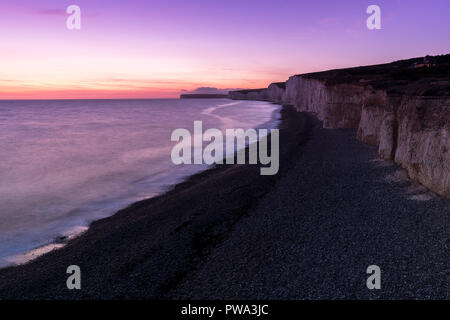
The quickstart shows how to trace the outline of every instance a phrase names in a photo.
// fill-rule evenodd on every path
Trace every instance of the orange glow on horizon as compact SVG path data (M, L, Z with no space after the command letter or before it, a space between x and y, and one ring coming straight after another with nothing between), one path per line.
M245 81L233 84L227 83L220 85L208 82L185 83L173 81L173 88L169 87L172 81L162 81L155 83L148 81L140 81L120 79L101 82L91 82L87 81L83 84L63 85L63 86L52 83L34 83L14 81L0 81L0 100L15 100L28 99L32 100L71 99L128 99L165 98L178 98L183 92L193 90L199 87L207 87L216 86L220 89L232 88L248 88L265 87L270 83L264 80L251 82Z
M0 99L153 98L176 98L182 92L200 87L231 88L262 88L273 82L285 81L294 74L348 67L384 63L401 59L449 53L449 21L446 16L449 6L446 0L434 1L432 6L421 6L418 0L417 5L401 6L395 1L383 1L384 27L375 32L366 27L366 7L356 0L344 6L335 1L327 1L326 5L318 2L290 1L281 6L269 1L258 2L257 8L243 10L242 1L217 2L191 1L175 1L172 6L163 1L130 1L124 4L101 0L95 1L79 0L77 4L82 8L81 30L68 30L66 6L59 0L35 1L18 0L0 2L1 49L0 54Z

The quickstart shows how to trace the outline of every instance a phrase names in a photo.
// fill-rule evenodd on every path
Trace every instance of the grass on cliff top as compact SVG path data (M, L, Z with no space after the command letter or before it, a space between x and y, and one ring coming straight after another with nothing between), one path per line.
M375 89L386 89L389 94L401 94L427 96L450 96L450 54L431 57L427 56L426 60L423 58L415 58L406 60L402 60L386 64L332 70L301 75L307 78L312 78L325 81L326 85L333 85L347 83L369 85Z

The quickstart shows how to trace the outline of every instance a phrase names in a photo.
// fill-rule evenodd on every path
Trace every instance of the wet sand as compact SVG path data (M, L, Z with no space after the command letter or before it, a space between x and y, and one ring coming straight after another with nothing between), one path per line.
M70 242L63 248L49 253L25 265L0 270L0 299L323 299L420 298L449 299L450 262L448 250L450 243L450 201L436 196L424 202L408 198L406 182L385 179L399 169L392 165L378 165L376 148L356 141L354 129L326 130L313 116L284 107L280 131L280 172L274 176L261 176L257 165L222 165L194 176L165 194L149 200L138 202L108 218L94 222L86 233ZM373 264L380 266L382 273L382 290L368 290L366 286L366 268ZM68 290L66 286L68 265L80 265L82 276L82 290Z

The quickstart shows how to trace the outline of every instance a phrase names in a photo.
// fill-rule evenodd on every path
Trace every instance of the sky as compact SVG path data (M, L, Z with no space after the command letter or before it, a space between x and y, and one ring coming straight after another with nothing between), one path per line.
M329 0L222 0L168 0L122 1L116 0L28 0L0 1L0 99L153 98L171 98L200 87L225 89L265 87L272 82L285 81L290 75L315 71L381 63L420 56L450 53L450 0L393 0L379 1L349 0L343 1ZM70 30L66 27L67 7L75 4L81 8L81 30ZM381 30L369 30L366 25L368 5L377 4L381 10Z

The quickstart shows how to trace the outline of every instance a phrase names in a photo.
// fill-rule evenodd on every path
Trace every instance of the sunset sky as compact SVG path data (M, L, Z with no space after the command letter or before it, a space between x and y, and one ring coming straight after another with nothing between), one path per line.
M55 0L11 1L0 0L0 99L138 98L177 97L182 91L204 86L222 88L254 88L267 86L270 82L286 80L290 75L328 69L380 63L419 56L450 53L450 0L411 1L405 0L370 1L356 0L337 1L305 0L285 0L281 1L251 0L204 1L196 0L174 1L170 0L152 1ZM380 5L382 15L382 30L368 30L366 26L366 8L372 4ZM81 8L81 30L68 30L66 8L74 3Z

